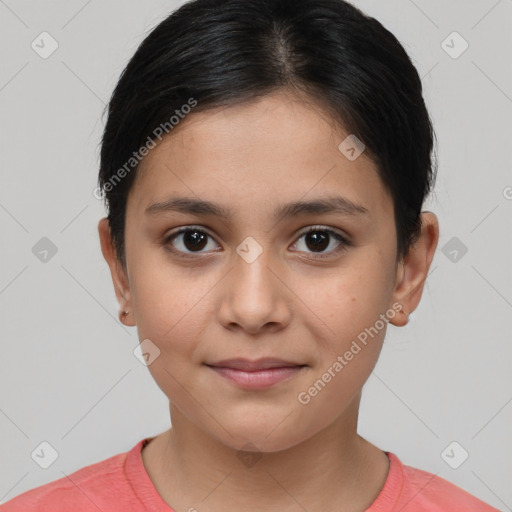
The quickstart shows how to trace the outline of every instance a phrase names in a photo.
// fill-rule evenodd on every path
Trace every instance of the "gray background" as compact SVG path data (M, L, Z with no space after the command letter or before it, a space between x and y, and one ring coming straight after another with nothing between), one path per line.
M102 111L121 72L143 37L181 2L90 0L32 1L0 0L1 67L0 72L1 148L0 224L2 232L0 279L1 344L0 373L0 503L31 488L62 477L82 467L127 450L145 436L155 435L169 427L167 400L132 351L138 342L137 331L121 325L109 271L100 250L96 224L104 214L102 203L93 196L98 168L98 145L104 123ZM425 208L438 214L442 234L421 304L405 329L390 326L381 358L364 389L358 432L382 449L394 452L404 463L438 474L502 510L512 510L512 345L510 336L512 299L511 232L512 186L511 161L512 109L511 39L512 1L364 0L353 2L392 31L407 49L420 73L438 138L439 174L435 193ZM45 440L57 450L59 458L47 469L42 469L30 455ZM60 46L45 60L30 46L46 30ZM50 239L58 251L44 262L37 250ZM470 44L467 50L456 58L464 43L458 36L447 38L454 30ZM467 451L470 457L455 470L463 455Z

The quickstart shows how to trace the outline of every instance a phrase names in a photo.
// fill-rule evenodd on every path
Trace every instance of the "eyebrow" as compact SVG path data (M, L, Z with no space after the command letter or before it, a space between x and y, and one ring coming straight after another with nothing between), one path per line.
M369 213L368 209L361 205L357 204L342 196L336 196L307 201L299 201L288 203L277 208L274 212L274 218L289 217L296 217L301 215L322 214L333 213L348 216L359 216L363 215L367 216ZM145 213L151 215L173 211L186 214L192 214L206 216L215 216L227 221L233 217L233 212L229 209L219 204L194 198L173 196L161 202L154 203L146 208Z

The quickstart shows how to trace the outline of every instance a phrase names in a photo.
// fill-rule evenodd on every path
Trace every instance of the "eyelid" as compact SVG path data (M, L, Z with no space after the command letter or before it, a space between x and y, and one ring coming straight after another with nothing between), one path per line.
M207 228L197 225L186 225L188 226L183 226L164 235L161 240L160 243L165 249L173 254L186 259L196 260L207 257L213 252L218 252L218 250L205 253L198 252L196 253L189 253L178 250L172 246L173 239L185 232L195 230L204 233L216 243L215 238L209 231Z
M298 240L308 233L321 231L326 232L338 240L339 244L336 248L328 252L320 253L308 253L307 259L317 260L331 258L345 252L352 244L350 237L344 233L339 231L335 228L322 225L312 225L297 235L297 240L293 245L297 244ZM295 251L299 253L303 251Z
M303 231L299 232L298 236L302 236L310 232L317 231L322 231L331 232L336 234L347 241L347 243L351 240L348 234L336 228L325 225L312 225Z
M307 253L310 259L318 259L331 257L340 253L347 249L347 247L352 245L349 236L342 232L340 232L335 228L322 225L312 225L295 235L295 241L293 245L297 244L298 240L308 233L318 231L323 231L329 233L337 239L340 244L337 248L326 253ZM197 225L187 225L179 228L163 236L161 244L167 247L174 238L185 232L196 230L205 234L216 242L214 237L207 228ZM186 258L192 258L205 257L212 253L212 251L205 253L198 252L196 253L189 253L180 251L174 248L166 248L173 253ZM304 252L302 251L293 251L296 252Z

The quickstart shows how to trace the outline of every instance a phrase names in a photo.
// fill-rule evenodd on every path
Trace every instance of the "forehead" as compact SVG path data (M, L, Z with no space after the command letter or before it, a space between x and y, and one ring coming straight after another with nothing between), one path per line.
M228 206L231 211L258 208L265 211L291 201L315 199L321 196L341 195L354 203L365 205L371 217L389 214L392 209L391 199L378 174L375 164L364 152L354 160L349 160L338 146L349 135L319 105L288 94L276 93L248 103L194 113L188 116L147 155L139 165L137 177L130 193L129 208L141 215L150 204L165 201L169 195L193 196Z

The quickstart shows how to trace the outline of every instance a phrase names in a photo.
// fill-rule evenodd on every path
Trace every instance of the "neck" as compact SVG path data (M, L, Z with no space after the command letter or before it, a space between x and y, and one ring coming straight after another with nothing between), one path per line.
M149 475L159 493L168 504L177 510L213 511L226 509L226 504L240 512L262 509L269 511L277 510L340 511L364 510L375 500L386 480L389 464L386 455L357 434L357 414L359 406L360 395L344 414L329 426L298 445L276 452L244 454L220 442L192 423L178 409L171 407L172 429L163 433L150 443L143 453L143 460Z

